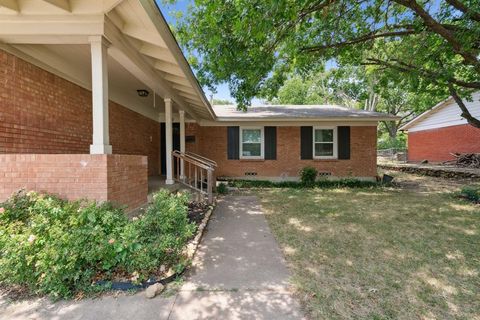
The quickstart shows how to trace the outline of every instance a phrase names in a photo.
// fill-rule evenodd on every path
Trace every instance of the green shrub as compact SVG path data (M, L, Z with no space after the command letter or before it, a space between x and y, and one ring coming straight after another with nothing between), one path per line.
M466 186L462 188L460 192L460 196L468 200L476 203L480 203L480 186L477 187L473 186Z
M316 178L318 173L317 169L313 167L308 166L303 168L300 172L300 179L302 184L306 187L313 187L315 184Z
M229 180L228 184L234 187L241 188L304 188L305 186L302 182L294 181L283 181L277 182L265 180ZM355 179L327 180L325 179L323 180L319 180L314 183L314 187L323 188L363 188L378 187L382 185L374 181L367 181Z
M225 183L221 183L217 186L216 190L218 194L226 194L228 191L227 185Z
M128 255L124 263L129 273L136 272L141 272L140 277L144 279L148 275L148 271L153 271L162 264L169 265L173 265L179 262L178 258L182 251L187 241L194 233L195 229L195 225L190 223L188 219L188 194L184 193L176 195L172 195L168 190L162 190L154 195L152 204L147 208L145 214L128 225L123 235L125 242L129 247L123 248Z
M186 196L174 196L163 190L154 196L154 201L141 217L130 221L122 210L114 207L108 203L100 204L93 202L68 202L49 195L41 195L31 192L19 192L0 206L0 282L4 284L15 284L29 287L31 291L41 294L48 294L54 297L69 297L79 291L95 290L94 281L100 279L107 279L116 273L130 274L141 280L146 278L162 264L173 265L179 261L181 251L189 237L193 234L194 226L189 224L187 215Z

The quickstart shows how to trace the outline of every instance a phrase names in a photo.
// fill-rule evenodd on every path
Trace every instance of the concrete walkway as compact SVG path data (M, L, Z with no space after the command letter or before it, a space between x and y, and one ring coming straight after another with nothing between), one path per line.
M298 319L302 318L297 302L292 297L288 289L288 280L289 274L280 250L270 231L260 205L256 197L234 196L228 196L220 201L209 223L207 232L203 239L195 258L193 272L178 294L171 314L170 319Z
M195 258L193 270L177 295L168 298L158 297L150 300L145 298L143 292L132 295L122 295L118 297L104 297L100 299L87 299L80 301L51 303L46 299L31 300L10 304L0 297L0 319L129 319L298 319L302 318L298 304L292 297L288 288L288 273L281 252L270 231L257 198L256 197L228 196L221 200L212 217Z

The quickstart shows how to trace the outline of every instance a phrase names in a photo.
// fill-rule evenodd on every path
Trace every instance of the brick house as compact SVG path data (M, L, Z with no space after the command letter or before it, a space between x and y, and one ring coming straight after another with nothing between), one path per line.
M230 106L211 107L154 0L94 0L22 1L13 0L0 3L0 201L5 200L14 191L22 188L51 192L70 199L86 198L122 203L133 209L146 202L149 182L161 176L165 184L173 184L175 179L190 179L193 164L196 182L204 179L202 165L216 163L214 175L233 178L296 179L300 169L308 165L316 167L324 176L372 179L376 176L376 129L378 121L396 119L388 115L333 106L254 106L247 112L238 111Z
M462 112L452 97L450 97L412 120L399 129L408 132L408 160L412 162L419 162L425 160L432 162L441 162L455 159L450 153L480 153L480 129L474 127L468 124L466 120L460 116ZM466 101L466 106L470 112L474 117L480 117L480 92L475 92L472 97L472 101Z

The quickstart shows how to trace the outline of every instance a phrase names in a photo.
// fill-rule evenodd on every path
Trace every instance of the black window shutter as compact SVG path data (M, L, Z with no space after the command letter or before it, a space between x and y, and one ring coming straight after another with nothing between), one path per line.
M269 126L265 126L267 127L264 127L264 139L265 137L264 146L264 158L267 160L276 160L276 146L277 142L276 131L276 127Z
M301 129L301 159L312 159L313 157L313 127L311 126L302 126Z
M338 159L350 159L350 127L348 126L339 126L337 130L338 136Z
M235 160L239 159L239 127L237 126L231 126L227 127L227 156L229 160Z

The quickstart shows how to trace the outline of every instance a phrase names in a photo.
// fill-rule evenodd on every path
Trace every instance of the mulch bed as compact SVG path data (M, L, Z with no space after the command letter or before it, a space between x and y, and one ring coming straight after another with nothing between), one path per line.
M203 202L197 202L193 201L189 203L188 210L188 217L190 221L194 223L198 226L200 224L204 217L206 213L209 206L207 203Z
M28 299L36 297L35 293L32 292L27 286L13 285L6 285L0 284L0 297L6 298L7 300L14 301L19 301Z

